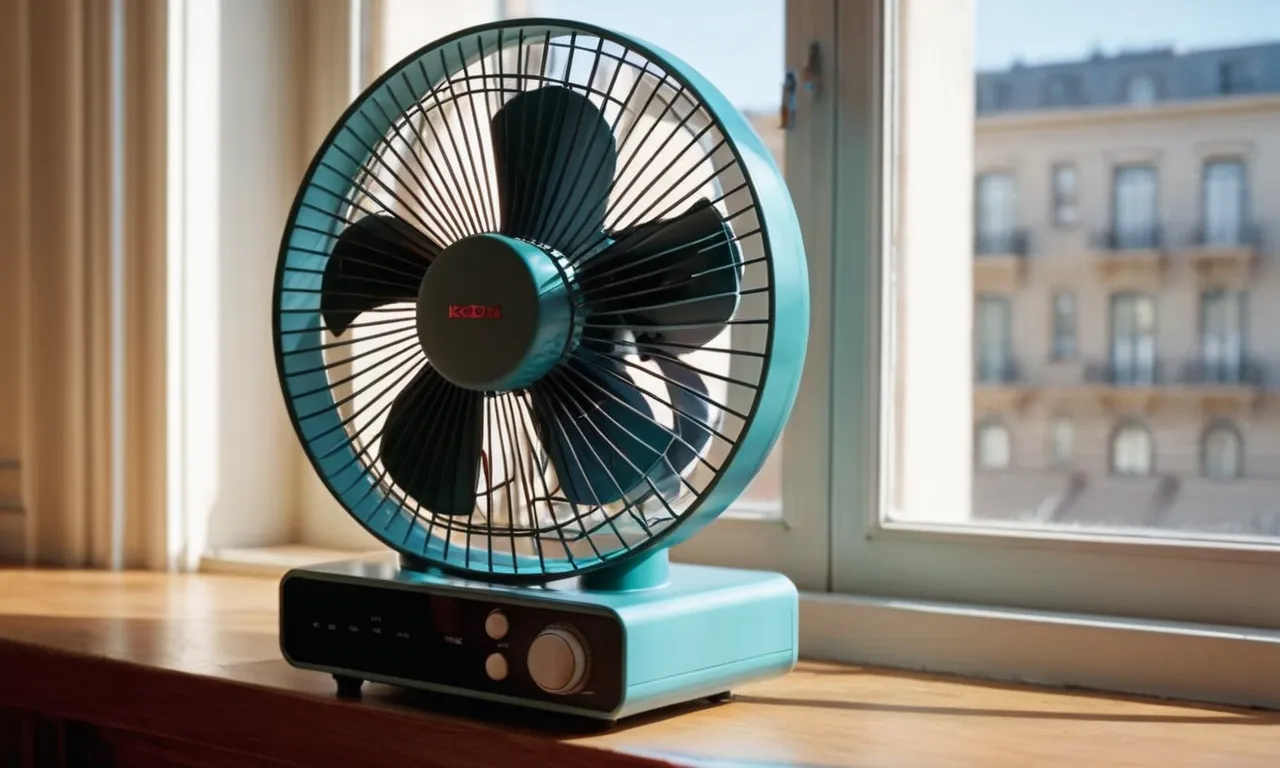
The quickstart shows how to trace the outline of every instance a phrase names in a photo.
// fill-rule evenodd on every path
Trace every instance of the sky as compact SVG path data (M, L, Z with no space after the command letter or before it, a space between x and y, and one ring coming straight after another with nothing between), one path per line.
M1020 59L1026 64L1084 57L1096 48L1106 53L1171 45L1179 49L1195 49L1280 40L1280 0L975 0L975 66L980 69L1003 68ZM712 81L741 109L777 109L784 66L783 46L784 0L531 0L535 14L591 22L640 37L686 60ZM952 0L915 0L942 3Z

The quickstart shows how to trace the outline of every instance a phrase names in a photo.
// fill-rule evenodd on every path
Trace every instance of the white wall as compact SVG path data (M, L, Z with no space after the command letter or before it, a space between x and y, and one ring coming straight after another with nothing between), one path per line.
M172 137L170 185L171 355L171 514L175 521L169 551L179 567L194 567L203 550L289 542L297 538L295 468L301 456L278 388L272 349L271 295L278 244L302 170L297 149L300 106L296 60L298 7L295 0L201 0L187 3L175 16L170 41L182 51L173 92L178 97L169 118Z

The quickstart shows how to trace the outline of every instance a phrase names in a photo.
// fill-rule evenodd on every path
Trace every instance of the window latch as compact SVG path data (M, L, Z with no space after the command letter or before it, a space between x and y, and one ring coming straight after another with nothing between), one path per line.
M817 97L821 90L821 62L820 49L817 42L812 42L809 47L807 60L799 74L793 69L788 69L784 78L780 118L781 128L789 131L795 127L797 91L802 88L811 98Z

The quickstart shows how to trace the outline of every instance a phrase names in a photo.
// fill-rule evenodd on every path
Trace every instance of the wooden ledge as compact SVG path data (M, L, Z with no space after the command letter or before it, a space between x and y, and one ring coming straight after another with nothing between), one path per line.
M903 765L1220 765L1273 767L1280 752L1280 714L1082 694L808 663L784 679L743 688L729 703L682 707L604 728L594 723L370 685L360 703L337 700L330 678L289 668L276 648L276 580L224 575L125 574L0 570L0 726L17 711L92 726L96 746L124 765L415 765L517 768L524 766L786 766ZM4 734L19 731L0 727L0 764L5 762Z

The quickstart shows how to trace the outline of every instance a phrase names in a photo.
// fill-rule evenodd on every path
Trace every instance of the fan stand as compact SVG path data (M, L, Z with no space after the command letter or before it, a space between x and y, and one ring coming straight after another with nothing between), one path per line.
M671 570L667 548L658 548L650 552L614 566L600 569L566 581L578 590L593 592L630 592L661 588L669 583ZM401 569L433 575L442 575L445 571L427 561L401 552L399 559Z
M670 562L667 548L657 548L615 566L536 586L508 586L451 575L425 560L391 553L293 570L282 581L282 649L292 665L333 674L340 698L359 698L364 681L369 680L607 720L695 700L723 701L735 687L784 674L795 665L799 598L793 584L781 574ZM563 689L543 684L565 673ZM496 614L499 630L489 624Z

